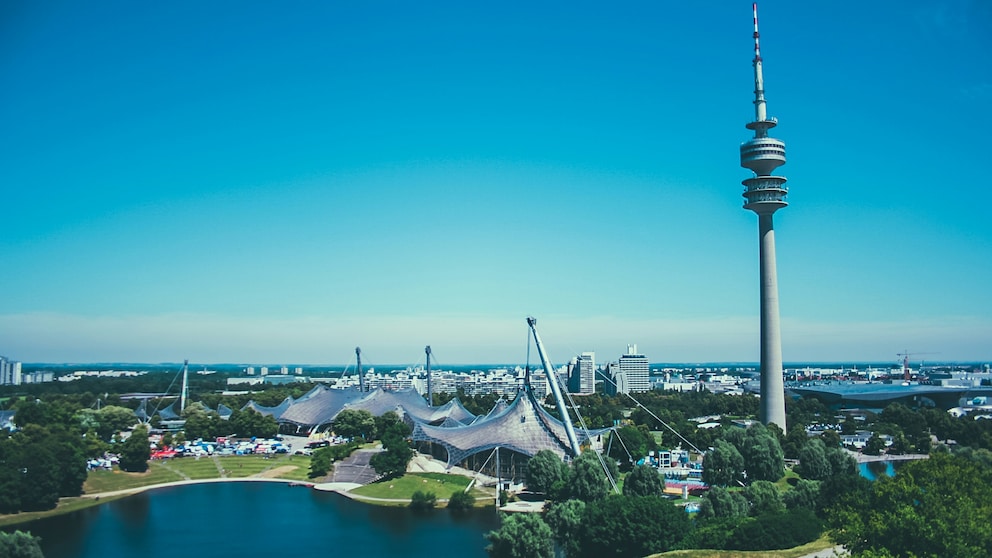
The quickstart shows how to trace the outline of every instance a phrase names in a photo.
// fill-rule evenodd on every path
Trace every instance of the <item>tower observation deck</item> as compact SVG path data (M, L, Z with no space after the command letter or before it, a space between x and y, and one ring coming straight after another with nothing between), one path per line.
M744 208L755 212L759 217L760 297L760 377L761 389L760 420L766 424L774 423L786 432L784 391L774 230L772 216L775 211L786 206L785 197L788 193L785 177L772 175L775 170L786 162L784 142L769 136L769 130L777 126L777 119L767 116L759 41L757 6L753 4L754 42L755 120L747 124L746 128L754 131L754 137L740 145L741 166L752 171L754 176L743 181Z

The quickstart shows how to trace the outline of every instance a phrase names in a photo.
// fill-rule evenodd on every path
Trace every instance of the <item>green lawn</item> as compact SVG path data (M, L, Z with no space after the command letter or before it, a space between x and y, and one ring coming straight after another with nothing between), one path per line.
M370 484L354 489L350 493L371 498L398 499L409 500L415 491L433 492L439 500L447 500L455 490L464 490L472 480L468 477L458 475L441 473L411 473L399 478ZM476 497L492 497L492 495L480 490L473 488L471 494Z
M181 476L166 469L156 462L150 462L149 470L144 473L130 473L121 471L115 465L112 471L96 470L89 472L83 487L86 494L108 492L182 480Z
M193 457L184 457L168 459L167 466L184 474L191 479L195 480L218 478L221 476L215 463L210 457L202 457L198 459Z

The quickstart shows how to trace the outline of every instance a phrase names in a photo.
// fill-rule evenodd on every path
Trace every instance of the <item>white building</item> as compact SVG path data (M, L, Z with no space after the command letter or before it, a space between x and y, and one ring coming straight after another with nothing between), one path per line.
M14 361L0 355L0 385L22 385L22 362Z
M650 369L647 357L638 353L636 344L627 346L627 353L619 358L619 374L624 377L624 387L628 391L620 391L620 384L617 385L618 393L629 393L646 392L651 390L650 375Z
M572 361L568 384L569 392L582 395L591 394L595 393L595 356L594 352L584 352Z

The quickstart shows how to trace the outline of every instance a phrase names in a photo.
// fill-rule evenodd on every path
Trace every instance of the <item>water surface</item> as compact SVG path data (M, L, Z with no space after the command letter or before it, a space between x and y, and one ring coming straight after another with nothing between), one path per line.
M490 509L454 514L443 508L421 514L404 508L388 508L359 503L339 495L280 483L246 482L199 484L157 489L75 512L36 521L16 527L41 537L45 558L174 558L178 555L201 556L275 556L290 552L301 556L332 555L359 555L370 558L382 557L429 558L445 555L486 558L484 534L499 526L495 512Z

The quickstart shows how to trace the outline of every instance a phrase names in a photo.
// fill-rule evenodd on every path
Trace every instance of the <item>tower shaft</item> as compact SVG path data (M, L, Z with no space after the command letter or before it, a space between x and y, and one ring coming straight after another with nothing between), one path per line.
M760 302L760 386L761 398L759 419L765 424L776 424L785 432L786 424L779 307L775 239L772 214L759 214Z

